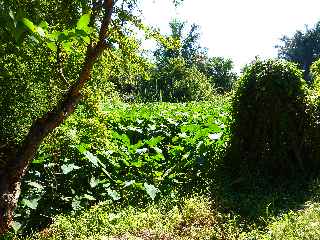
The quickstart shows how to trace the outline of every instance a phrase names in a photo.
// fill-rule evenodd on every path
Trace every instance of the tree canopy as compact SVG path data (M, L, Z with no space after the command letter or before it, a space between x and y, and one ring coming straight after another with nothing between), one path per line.
M309 72L310 72L310 66L315 60L319 58L320 54L320 22L317 22L313 28L306 27L304 31L297 30L292 37L286 36L281 37L281 44L277 45L279 57L299 64L300 68L304 70L304 78L309 81L311 80Z

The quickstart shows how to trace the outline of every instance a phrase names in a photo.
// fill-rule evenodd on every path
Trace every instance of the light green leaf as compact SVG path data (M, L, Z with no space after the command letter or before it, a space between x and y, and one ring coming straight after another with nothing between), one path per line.
M14 221L13 225L12 226L13 229L15 233L17 233L21 227L23 225L19 222Z
M30 30L33 32L36 32L36 26L32 23L34 22L32 22L26 18L23 18L22 21L25 26Z
M129 180L131 181L127 181L124 183L124 187L128 187L134 184L135 182L135 180Z
M70 164L63 164L61 167L63 174L67 174L74 170L80 169L80 167L75 165L72 163Z
M29 186L31 186L38 189L38 190L42 190L43 188L44 187L40 184L36 182L30 181L31 182L27 182Z
M90 201L94 201L97 199L92 196L93 195L85 194L84 194L83 197L84 198Z
M116 191L109 188L107 190L108 195L115 201L119 200L121 197L120 196Z
M49 29L48 28L48 23L46 21L42 21L39 25L39 27L40 27L45 30Z
M90 14L88 13L89 14L85 14L81 16L77 23L77 27L76 28L80 30L84 30L84 31L88 30L88 26L90 21Z
M22 200L22 205L27 206L27 207L32 209L34 210L36 209L38 205L38 200L39 202L40 198L36 198L31 200L25 199Z
M89 183L91 187L92 188L96 187L100 182L100 180L95 178L96 177L92 176Z
M54 52L58 51L57 50L57 47L55 43L53 42L48 42L47 44L48 48L52 50Z
M42 37L46 36L45 35L45 33L44 29L43 29L40 27L36 27L36 32Z
M151 184L149 184L145 182L144 185L145 189L147 193L150 197L153 201L154 200L158 192L159 194L160 190L153 185Z
M62 44L63 48L67 51L66 52L70 53L72 50L72 42L63 42Z
M85 156L94 166L98 167L98 158L90 152L88 151L86 151L83 153Z

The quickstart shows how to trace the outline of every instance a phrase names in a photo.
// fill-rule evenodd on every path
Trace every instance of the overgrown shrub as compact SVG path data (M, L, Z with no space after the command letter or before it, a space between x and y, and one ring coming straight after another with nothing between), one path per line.
M294 173L298 169L303 170L309 166L307 153L306 140L306 128L309 120L306 111L305 97L307 96L307 87L306 83L303 79L302 72L293 64L285 61L277 60L265 60L267 61L256 60L253 64L246 69L237 86L232 104L232 113L233 121L231 127L232 135L230 154L228 159L233 167L241 168L243 170L248 170L252 173L259 174L285 175Z
M317 91L319 95L320 91L320 59L319 59L313 63L310 68L310 71L312 79L313 84L312 85L313 89Z
M310 70L312 78L312 83L307 100L307 112L310 120L309 121L307 129L307 133L309 146L309 150L311 154L311 158L316 162L320 159L320 59L312 63Z

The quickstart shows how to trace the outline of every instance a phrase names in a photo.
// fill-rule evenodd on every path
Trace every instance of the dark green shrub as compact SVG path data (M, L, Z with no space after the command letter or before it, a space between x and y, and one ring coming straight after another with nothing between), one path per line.
M307 130L308 141L311 157L316 162L320 157L320 59L312 64L310 68L311 78L312 76L312 83L307 100L307 112L310 119Z
M312 83L313 81L312 85L313 89L317 91L318 95L320 92L320 59L316 60L318 61L313 62L313 63L310 68L311 78L312 76Z
M303 79L302 72L293 64L285 61L275 60L269 60L265 61L257 60L250 66L245 71L238 83L232 103L232 113L233 121L231 125L232 137L230 154L228 158L232 166L237 169L248 170L253 174L287 175L292 173L297 169L303 170L308 166L306 157L306 128L308 120L305 101L307 93L307 88L306 83Z

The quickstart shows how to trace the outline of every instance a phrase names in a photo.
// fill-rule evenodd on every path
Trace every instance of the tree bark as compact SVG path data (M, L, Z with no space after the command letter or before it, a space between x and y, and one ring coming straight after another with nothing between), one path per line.
M7 163L0 171L0 235L1 235L7 232L13 223L13 212L16 207L20 193L20 189L21 181L27 170L44 138L63 122L70 114L74 112L76 106L79 102L81 98L81 90L85 84L90 78L91 72L94 64L97 59L107 47L106 40L114 3L113 0L104 0L102 4L103 8L104 14L99 33L99 41L95 44L89 44L87 48L86 55L81 72L77 81L71 85L68 91L62 100L57 105L54 109L48 112L43 116L35 120L31 126L28 133L23 142L18 148L15 154L7 159Z

